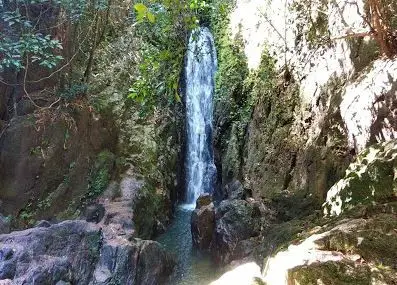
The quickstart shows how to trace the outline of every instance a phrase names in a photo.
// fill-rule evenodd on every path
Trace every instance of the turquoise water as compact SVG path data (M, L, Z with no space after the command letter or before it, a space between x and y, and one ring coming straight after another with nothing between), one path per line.
M168 251L173 253L177 258L177 264L173 275L170 280L169 285L206 285L220 277L221 273L211 261L210 256L199 252L193 249L191 236L190 223L192 208L187 206L180 206L177 210L173 222L165 233L157 239Z

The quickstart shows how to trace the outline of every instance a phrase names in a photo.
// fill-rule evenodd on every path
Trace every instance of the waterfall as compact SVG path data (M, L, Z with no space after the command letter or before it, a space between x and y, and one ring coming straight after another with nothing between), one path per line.
M193 205L201 193L212 193L216 177L216 168L214 162L212 140L213 101L215 76L217 65L216 51L212 35L206 27L194 30L190 36L186 60L185 70L186 90L186 123L187 129L186 170L186 182L187 186L186 197L186 202Z

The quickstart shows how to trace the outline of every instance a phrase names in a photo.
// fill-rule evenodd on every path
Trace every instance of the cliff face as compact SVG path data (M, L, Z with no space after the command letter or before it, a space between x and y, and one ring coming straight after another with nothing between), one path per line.
M397 133L396 106L397 59L383 56L367 22L367 1L308 1L300 0L272 1L238 0L232 3L218 0L210 22L215 35L219 57L215 118L215 144L220 182L219 196L228 199L216 206L214 228L234 229L233 224L243 220L238 218L225 222L217 213L228 203L253 203L258 206L259 217L248 215L248 220L260 223L260 230L246 237L242 231L238 232L234 248L221 254L235 260L255 258L259 265L263 265L262 277L266 284L395 284L395 254L385 250L385 245L393 249L395 234L389 221L395 221L396 181L395 137ZM241 181L245 195L236 202L226 193L236 179ZM212 244L217 248L222 232L217 230ZM386 8L395 12L397 2L389 1ZM395 16L386 19L394 26Z
M366 21L366 8L363 1L344 2L328 1L237 1L228 12L228 44L237 48L245 61L245 66L249 74L242 77L243 92L239 92L243 103L239 103L235 95L229 95L237 104L248 107L248 115L231 115L223 110L219 103L216 113L218 120L217 141L228 141L228 147L218 143L224 185L229 178L227 173L231 173L243 181L245 187L251 189L254 195L269 198L285 190L313 197L318 203L322 203L329 188L342 177L346 168L355 155L369 145L394 138L397 134L396 109L396 91L397 61L380 56L379 48L372 37L349 36L353 34L367 33L370 29ZM222 72L222 65L227 65L227 60L220 57L220 76L224 81L231 80L226 72ZM220 37L214 24L220 52L225 49L224 36ZM229 96L221 94L222 88L218 88L219 97ZM389 9L394 9L395 4L391 3ZM254 73L255 79L250 80Z

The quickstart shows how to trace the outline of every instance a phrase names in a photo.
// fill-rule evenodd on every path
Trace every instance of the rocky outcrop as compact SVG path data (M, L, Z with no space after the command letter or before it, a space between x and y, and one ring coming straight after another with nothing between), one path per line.
M221 264L227 264L233 260L241 259L249 255L252 251L257 241L255 238L259 235L260 227L260 209L255 203L251 203L244 200L225 200L220 203L215 212L215 227L213 241L213 256L216 261Z
M211 285L262 285L261 278L261 269L255 262L245 263L246 264L239 265L225 273L217 280L209 284Z
M387 141L396 137L396 59L389 59L379 56L379 48L373 38L368 37L353 39L341 36L348 33L368 31L369 27L365 20L365 1L360 0L338 3L331 1L318 1L314 3L298 0L288 0L282 3L276 0L267 2L253 1L236 1L225 14L221 7L214 12L215 23L213 27L219 52L219 62L217 99L220 103L216 105L214 118L216 122L215 139L224 186L233 178L240 179L245 189L251 189L254 197L272 198L284 191L315 198L319 209L329 188L344 176L345 171L357 153L373 143ZM387 8L394 12L395 3ZM227 177L230 172L233 177Z
M197 248L201 250L207 250L210 248L213 236L215 225L215 208L210 195L206 194L200 196L197 200L197 205L196 209L192 212L191 221L191 229L193 245Z
M60 109L50 114L44 111L38 113L15 118L9 124L0 138L0 186L2 190L0 194L1 205L0 212L6 215L12 215L17 218L18 226L33 225L36 220L53 218L65 211L65 216L73 215L82 202L101 193L106 187L111 177L114 165L114 155L109 151L103 151L106 147L111 151L115 144L115 135L107 123L91 112L89 108L84 106L78 107L74 105L68 109Z
M207 193L204 193L199 196L196 202L196 209L199 209L203 207L203 206L207 206L211 204L213 199L212 198L211 194Z
M227 199L235 200L236 199L245 199L246 197L245 189L240 181L236 179L233 179L232 181L225 185L224 190Z
M391 201L397 199L396 179L397 163L397 140L392 140L388 142L373 145L358 155L355 162L350 165L346 172L345 177L338 182L328 191L326 201L323 206L324 214L329 215L339 215L344 211L350 209L359 204L371 204L379 202Z
M98 284L160 284L165 281L172 270L174 261L156 242L150 241L134 240L130 242L122 238L105 239L99 226L82 221L66 221L47 227L38 227L22 231L0 236L0 263L1 273L0 280L10 279L15 284L59 284Z
M280 285L295 284L391 284L397 283L396 251L397 247L396 218L396 207L395 203L381 205L356 208L343 217L332 221L328 220L317 221L318 225L302 231L295 241L291 242L288 248L282 250L267 259L264 275L264 280L268 285L276 284Z

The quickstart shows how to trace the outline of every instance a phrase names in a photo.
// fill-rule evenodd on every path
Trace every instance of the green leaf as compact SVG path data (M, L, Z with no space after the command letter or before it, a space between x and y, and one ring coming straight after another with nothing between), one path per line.
M150 22L153 23L155 22L155 18L154 14L148 11L147 13L147 17Z
M138 3L134 5L134 9L135 9L137 13L137 17L138 21L142 21L146 15L147 14L147 10L148 10L147 6L142 3Z

